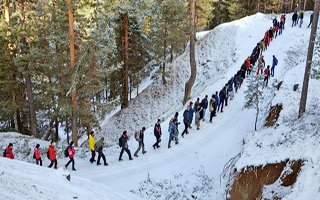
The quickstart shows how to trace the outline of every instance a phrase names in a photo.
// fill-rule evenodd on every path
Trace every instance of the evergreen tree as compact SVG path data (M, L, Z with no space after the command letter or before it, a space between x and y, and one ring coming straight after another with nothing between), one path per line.
M212 7L213 7L211 18L212 17L209 24L209 28L212 29L219 25L220 24L225 23L230 21L230 16L228 8L229 6L229 0L217 0L212 3Z
M257 129L257 123L260 111L261 111L261 103L263 100L262 92L264 84L263 77L262 75L255 75L255 73L254 73L248 77L248 83L247 89L245 92L245 108L249 109L253 109L252 108L256 110L255 129L256 131Z

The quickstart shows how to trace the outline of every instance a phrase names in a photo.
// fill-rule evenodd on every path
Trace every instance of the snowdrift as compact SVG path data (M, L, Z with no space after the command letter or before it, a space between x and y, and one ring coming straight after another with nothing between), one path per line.
M23 199L34 200L40 200L57 199L61 200L66 199L66 200L75 199L96 199L117 200L138 199L133 196L123 191L118 191L95 183L86 179L71 175L71 179L69 182L66 177L70 174L68 172L60 168L57 170L45 168L19 161L6 159L7 158L0 158L0 199L15 199L19 200Z

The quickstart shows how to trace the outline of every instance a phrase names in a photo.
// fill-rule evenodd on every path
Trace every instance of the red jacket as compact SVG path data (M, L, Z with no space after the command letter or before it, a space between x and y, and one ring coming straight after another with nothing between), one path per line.
M245 61L247 68L247 70L250 70L251 67L250 60L248 57Z
M75 151L73 147L69 147L68 150L69 158L74 158L75 155Z
M14 155L12 149L12 148L7 147L5 150L6 154L6 158L14 159Z
M49 154L49 158L51 162L52 161L56 160L56 152L54 148L54 146L50 145L49 146L48 150Z
M264 71L264 76L265 76L269 77L270 75L270 69L266 68Z
M40 150L35 147L34 149L35 159L38 160L41 158Z

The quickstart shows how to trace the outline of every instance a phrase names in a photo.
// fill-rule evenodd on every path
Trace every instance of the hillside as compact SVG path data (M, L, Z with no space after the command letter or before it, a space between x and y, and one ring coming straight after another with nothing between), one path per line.
M128 108L107 119L102 128L103 132L95 138L99 139L104 134L109 146L104 149L109 167L97 166L89 162L90 152L85 148L77 148L76 172L69 172L62 169L63 164L67 161L64 157L58 160L60 167L57 171L39 167L19 161L13 161L0 158L0 175L7 181L0 184L0 193L5 195L6 199L18 199L22 196L28 199L70 199L76 197L80 199L108 199L112 200L125 199L174 200L199 199L204 200L233 198L240 200L239 190L232 190L233 184L241 183L241 176L251 178L252 182L245 182L250 189L258 183L262 185L253 196L263 199L272 199L277 198L290 200L303 199L301 200L317 199L319 187L315 183L319 182L318 168L319 164L319 107L320 100L317 95L320 88L319 80L310 80L307 114L302 119L297 120L298 107L301 91L304 67L310 31L305 24L300 28L290 26L291 14L287 14L288 21L283 34L272 41L267 51L263 53L267 65L271 65L273 54L280 60L275 72L275 77L271 78L268 87L263 90L262 112L259 118L258 131L254 131L255 109L244 109L245 95L247 88L247 79L228 106L214 118L213 123L208 122L209 112L206 113L206 121L202 122L200 130L190 129L190 134L183 138L179 137L179 144L168 149L168 123L174 113L179 111L179 121L182 122L183 107L182 103L184 84L189 74L189 60L188 49L169 65L168 85L164 86L160 79L156 79L138 96L132 101ZM192 95L192 102L198 97L202 99L206 95L210 96L221 89L224 85L239 69L245 59L272 24L273 15L266 15L259 13L233 22L222 24L213 30L199 35L196 48L197 76ZM124 130L128 130L131 137L128 144L132 155L138 146L132 132L146 125L145 142L147 154L141 154L131 162L124 153L123 161L119 163L118 158L120 150L115 141ZM279 176L292 173L290 169L297 161L300 173L296 173L289 186L283 188L280 177L263 185L259 178L268 177L263 170L280 166ZM282 103L282 110L277 122L268 129L264 126L270 107ZM153 134L153 126L158 118L162 120L161 124L163 133L160 149L155 150L151 147L155 141ZM8 133L4 142L9 143L11 136L15 142L18 134ZM18 159L26 160L25 152L17 149ZM256 179L250 177L250 172L257 172L264 174ZM29 148L37 142L26 138ZM10 198L7 188L17 195ZM71 182L66 180L65 175L71 173ZM294 84L300 84L297 91L292 90ZM274 87L281 81L283 82L279 90ZM304 17L309 18L310 13L306 13ZM179 127L181 133L183 128L182 123ZM21 173L26 170L28 174ZM44 141L43 146L48 145ZM21 145L16 148L21 149Z

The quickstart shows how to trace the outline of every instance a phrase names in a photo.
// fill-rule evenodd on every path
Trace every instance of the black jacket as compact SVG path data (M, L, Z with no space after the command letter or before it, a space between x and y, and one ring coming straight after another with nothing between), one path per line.
M162 133L161 128L161 127L160 123L156 123L154 127L154 134L156 137L160 137Z
M127 140L128 142L128 137L127 137L123 135L120 137L120 144L119 145L123 148L127 148L128 147Z

